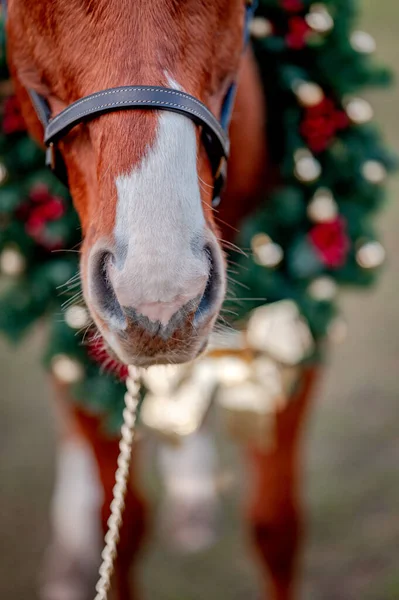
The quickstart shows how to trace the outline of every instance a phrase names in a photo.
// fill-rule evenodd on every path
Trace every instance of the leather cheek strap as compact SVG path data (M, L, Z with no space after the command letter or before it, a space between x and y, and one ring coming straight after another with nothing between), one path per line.
M194 97L186 93L170 88L154 86L124 86L109 89L87 96L73 103L52 119L48 119L48 107L46 101L39 96L32 98L37 112L41 112L41 119L45 129L44 141L49 150L47 154L47 161L59 178L65 182L66 171L64 166L59 164L60 157L55 147L56 143L70 131L76 125L110 112L135 109L172 111L184 115L203 128L203 142L210 160L215 181L215 196L219 196L225 175L225 163L229 154L229 138L219 122L204 104Z

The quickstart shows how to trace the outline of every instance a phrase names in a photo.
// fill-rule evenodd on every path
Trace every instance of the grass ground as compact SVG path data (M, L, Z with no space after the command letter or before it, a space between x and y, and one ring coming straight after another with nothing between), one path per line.
M304 559L302 600L399 600L399 408L399 282L399 180L392 184L392 202L382 217L381 226L390 259L388 267L377 290L372 292L347 294L342 300L349 325L349 336L345 343L332 350L330 361L319 389L307 433L307 465L304 489L309 517L309 535ZM35 579L48 534L47 515L53 477L54 450L49 397L44 375L38 367L38 351L41 335L37 333L21 348L14 352L2 342L0 348L0 599L5 600L35 600ZM172 554L159 538L154 538L141 567L141 577L149 599L161 600L256 600L256 574L245 547L233 497L227 501L222 538L208 553L183 558ZM397 70L399 3L395 0L362 0L364 25L377 39L379 57ZM385 127L389 142L399 149L398 91L372 97L378 118Z

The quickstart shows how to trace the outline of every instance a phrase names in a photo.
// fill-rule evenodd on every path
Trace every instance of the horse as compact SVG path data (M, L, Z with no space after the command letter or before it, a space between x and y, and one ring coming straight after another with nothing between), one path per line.
M135 85L167 88L192 95L220 120L225 99L235 81L237 89L229 133L231 149L227 180L219 209L212 207L215 174L199 126L180 113L150 110L118 110L75 125L56 144L65 165L69 187L82 228L81 275L85 301L95 323L112 352L124 363L146 367L156 363L179 363L195 359L203 351L220 312L226 289L226 263L223 247L229 244L241 219L256 206L262 191L273 183L273 173L264 173L267 156L263 91L250 47L243 46L247 0L55 0L9 0L7 23L8 58L16 93L30 134L41 144L44 134L28 90L46 99L53 118L79 99L109 88ZM112 497L118 442L105 436L96 420L69 402L66 389L57 382L58 446L58 469L52 508L53 539L42 594L43 600L83 600L91 593ZM245 451L253 479L247 494L246 519L264 576L263 597L284 600L293 599L302 533L302 521L298 487L301 432L316 374L308 369L294 401L277 416L275 447L267 452L249 446ZM121 600L139 599L139 590L130 584L129 569L136 564L147 529L148 509L135 476L135 454L116 564L115 597Z

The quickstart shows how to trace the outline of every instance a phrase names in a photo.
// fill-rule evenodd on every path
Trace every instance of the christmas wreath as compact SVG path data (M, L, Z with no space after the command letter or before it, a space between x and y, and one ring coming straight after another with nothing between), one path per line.
M295 331L303 347L303 337L306 327L306 352L295 355L295 340L288 337L284 348L274 346L269 352L282 362L295 365L303 359L318 360L323 340L341 335L343 326L336 303L339 286L344 284L365 285L372 283L384 260L384 249L376 238L372 219L384 200L384 185L387 175L395 166L394 157L381 142L378 130L372 123L373 111L371 105L357 94L366 87L389 84L390 76L386 69L376 66L371 58L376 44L370 35L355 28L356 2L349 0L326 0L322 3L305 0L261 0L251 26L252 42L264 86L269 120L267 133L270 157L279 172L279 185L243 223L237 242L241 252L234 256L237 272L229 298L243 285L250 300L242 304L226 300L226 309L233 311L238 322L243 323L252 313L252 346L257 344L257 322L265 309L270 323L286 323L289 315L301 325ZM60 380L71 385L71 396L91 411L106 415L107 425L113 430L121 424L127 368L109 357L101 339L92 333L89 315L82 301L79 276L79 247L81 236L78 219L67 191L44 167L43 153L28 136L16 99L11 92L5 57L4 26L0 23L0 91L2 126L0 137L0 268L4 276L0 300L0 328L12 341L18 341L34 322L45 316L51 327L45 363ZM280 328L278 338L285 337Z

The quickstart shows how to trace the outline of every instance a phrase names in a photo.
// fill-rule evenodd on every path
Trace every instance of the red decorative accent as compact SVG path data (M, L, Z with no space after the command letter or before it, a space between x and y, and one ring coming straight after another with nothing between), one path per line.
M346 259L350 246L349 238L346 233L346 221L341 217L339 217L331 222L319 224L312 228L309 232L308 236L311 242L317 251L319 257L325 265L333 269L341 267L345 264Z
M349 120L346 114L343 110L337 109L332 100L328 98L324 98L318 105L307 108L300 128L300 132L306 141L311 151L317 154L325 150L333 139L338 131L346 128L349 124Z
M296 16L289 19L288 24L288 32L285 38L287 45L291 48L297 50L304 48L306 46L307 38L311 30L305 20L302 17Z
M64 242L59 239L54 239L49 236L46 231L46 223L58 220L65 214L65 207L62 198L52 195L46 185L42 184L38 184L30 190L28 202L21 206L17 212L17 217L21 220L25 221L25 228L29 236L33 238L35 242L44 247L49 251L61 248Z
M123 381L127 380L128 372L128 367L111 356L102 337L95 338L93 337L88 341L87 350L89 357L106 371Z
M304 10L304 6L302 0L280 0L280 4L281 6L285 11L295 13Z
M22 132L26 131L26 125L21 113L19 105L16 96L11 96L6 99L4 103L3 128L3 132L8 135L18 132Z

